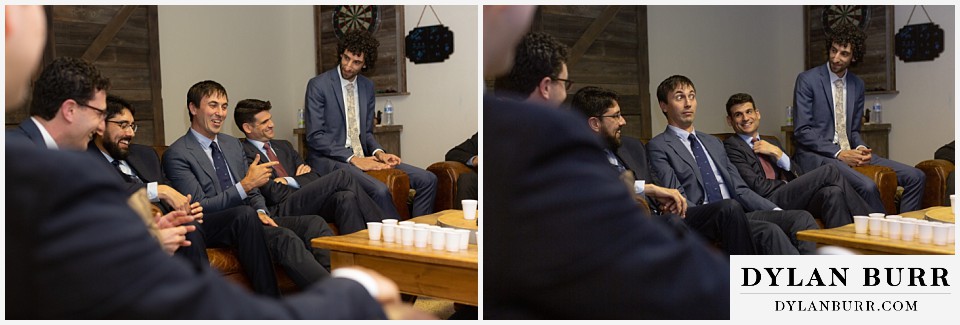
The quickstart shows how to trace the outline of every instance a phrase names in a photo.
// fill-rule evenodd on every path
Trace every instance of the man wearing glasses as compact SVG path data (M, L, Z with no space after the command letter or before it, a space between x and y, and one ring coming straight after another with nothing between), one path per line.
M393 204L392 197L386 185L369 175L364 171L397 168L408 175L411 188L416 190L412 208L413 217L433 213L437 179L435 175L423 169L402 163L399 156L384 151L373 135L375 107L376 103L373 82L359 73L375 66L379 42L367 31L357 30L346 33L338 45L339 65L313 78L308 82L305 98L305 126L307 130L306 139L308 150L307 162L314 171L326 174L338 169L346 169L359 181L367 194L377 202L386 214L385 218L400 219L399 214Z
M514 63L509 73L495 80L495 96L543 104L552 107L559 107L566 97L574 81L569 80L567 62L568 48L550 35L542 33L527 33L517 46Z
M56 59L44 68L34 86L30 110L30 118L21 122L18 128L8 131L7 136L13 138L24 138L39 146L54 149L85 150L96 132L104 127L104 119L106 107L106 93L110 86L110 80L102 75L95 67L82 59L66 57Z

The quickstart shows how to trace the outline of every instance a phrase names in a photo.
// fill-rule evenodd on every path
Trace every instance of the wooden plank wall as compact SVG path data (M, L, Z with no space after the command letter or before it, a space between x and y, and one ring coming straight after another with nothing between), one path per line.
M570 78L575 82L569 92L568 99L578 90L585 86L596 86L615 90L621 97L620 106L627 123L622 133L647 141L651 137L650 122L650 97L646 18L646 6L539 6L532 28L533 31L550 34L571 48L568 66Z
M112 87L109 94L123 97L133 105L136 111L135 118L139 127L134 143L149 145L164 145L162 102L160 91L160 72L156 6L65 6L47 6L49 25L48 39L44 65L60 56L81 57L88 56L104 75L111 79ZM27 116L27 108L6 116L6 126L16 125Z

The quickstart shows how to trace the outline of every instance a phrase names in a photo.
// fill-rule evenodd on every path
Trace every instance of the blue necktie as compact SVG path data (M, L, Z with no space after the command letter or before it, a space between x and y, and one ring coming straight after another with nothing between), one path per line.
M225 191L231 186L233 186L232 182L226 162L224 157L219 147L215 141L211 143L210 147L212 150L212 157L217 176L222 190Z
M120 173L123 178L128 182L139 184L143 184L144 183L131 169L131 173L129 174L125 172L123 167L121 167L120 159L114 159L112 163Z
M617 168L617 169L619 173L623 173L626 169L622 164L620 164L619 160L612 152L612 151L604 149L605 153L606 151L608 162L610 163Z
M704 186L704 190L706 194L707 203L718 202L723 199L717 179L709 163L707 155L695 135L691 133L688 138L691 144L691 148L698 166Z

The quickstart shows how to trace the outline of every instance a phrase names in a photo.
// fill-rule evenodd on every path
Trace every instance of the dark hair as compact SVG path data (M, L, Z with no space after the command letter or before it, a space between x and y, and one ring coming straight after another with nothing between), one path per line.
M689 86L695 90L696 90L695 86L690 79L684 76L680 75L673 75L662 81L659 85L657 89L657 96L658 102L666 103L668 95L679 86Z
M345 50L348 50L357 55L364 54L364 67L362 71L374 68L377 60L378 54L379 41L368 31L364 30L353 30L344 34L343 38L339 41L337 50L339 63Z
M123 98L117 96L109 95L107 97L107 107L105 117L109 119L121 113L123 109L127 109L130 111L131 115L135 115L135 110L131 104Z
M211 80L206 80L197 83L190 87L187 94L187 110L191 123L193 120L193 114L190 113L189 106L191 103L196 107L200 109L201 105L200 101L206 96L209 96L213 94L221 95L227 98L227 93L224 87L220 84Z
M234 112L234 120L240 131L246 133L243 128L243 123L255 123L255 115L263 111L268 111L273 108L269 101L264 101L256 99L244 99L237 103Z
M593 86L588 86L582 88L573 95L570 106L575 110L585 115L586 118L602 116L609 108L613 107L614 103L619 101L619 96L615 91Z
M567 60L568 48L553 37L544 33L527 33L517 46L513 65L509 73L495 80L494 88L496 96L525 98L536 89L541 80L545 77L557 78Z
M728 116L731 116L731 108L734 106L746 103L750 103L754 105L754 108L756 108L756 105L752 96L746 93L736 93L738 94L731 95L726 103L726 111Z
M101 75L100 71L93 65L83 59L70 57L59 57L46 66L34 84L30 113L45 120L50 120L54 118L63 102L69 99L73 99L80 104L86 105L93 97L97 91L107 91L110 87L110 80L106 77Z
M865 50L865 42L866 36L860 28L850 23L841 23L830 32L825 39L828 58L833 43L841 45L851 45L853 53L853 60L851 64L852 67L862 60Z

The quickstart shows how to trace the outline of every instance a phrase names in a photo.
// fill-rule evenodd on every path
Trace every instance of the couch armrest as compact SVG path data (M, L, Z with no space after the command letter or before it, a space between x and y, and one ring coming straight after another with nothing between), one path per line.
M410 186L408 174L398 169L386 169L382 170L374 170L364 172L369 176L373 177L382 182L386 185L392 197L393 202L402 220L406 220L410 218L410 213L408 207L408 200L410 197Z
M442 211L455 208L456 204L457 182L460 174L471 172L473 170L461 162L451 161L445 161L441 162L436 162L426 169L436 175L437 179L437 190L434 211Z
M876 183L887 214L897 214L898 212L896 204L896 196L898 184L895 172L891 168L882 166L870 165L853 167L853 169L870 178Z
M915 167L921 170L926 175L926 181L924 189L924 194L922 200L921 208L926 208L936 206L943 206L947 199L948 175L954 171L955 165L947 160L937 159L933 159L920 162Z

